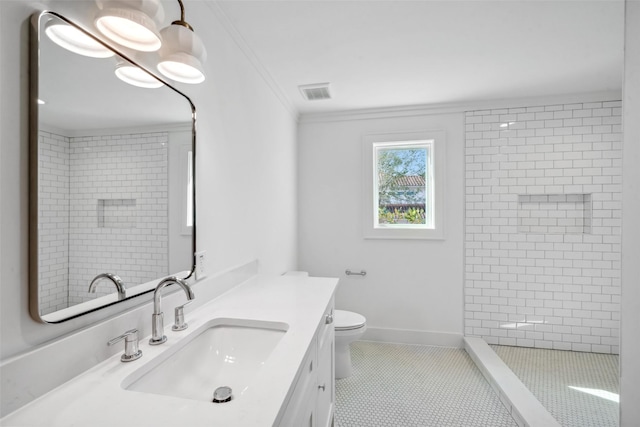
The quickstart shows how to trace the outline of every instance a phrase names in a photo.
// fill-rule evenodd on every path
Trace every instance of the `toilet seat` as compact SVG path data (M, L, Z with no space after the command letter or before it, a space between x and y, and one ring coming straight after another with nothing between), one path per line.
M334 322L336 331L347 331L352 330L359 329L365 326L366 322L366 318L360 314L348 311L340 310L334 310Z

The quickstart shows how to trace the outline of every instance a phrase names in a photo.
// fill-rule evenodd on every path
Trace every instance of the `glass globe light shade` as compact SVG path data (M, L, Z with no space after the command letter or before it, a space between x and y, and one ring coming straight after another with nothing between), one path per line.
M102 34L121 45L135 50L147 52L158 50L162 44L157 24L164 18L164 13L158 0L139 0L129 1L111 0L97 3L102 7L95 20L95 25Z
M104 46L80 30L72 26L62 22L50 20L45 25L45 32L51 40L60 46L72 52L85 56L97 58L107 58L113 56L114 52Z
M158 88L163 86L163 83L142 69L134 65L124 61L120 61L116 66L115 71L116 76L121 80L132 85L144 88Z
M182 25L174 24L161 30L161 34L163 41L163 45L159 52L159 57L158 70L165 76L173 80L184 83L193 84L201 83L205 80L205 76L202 64L206 59L206 51L200 38L191 30Z

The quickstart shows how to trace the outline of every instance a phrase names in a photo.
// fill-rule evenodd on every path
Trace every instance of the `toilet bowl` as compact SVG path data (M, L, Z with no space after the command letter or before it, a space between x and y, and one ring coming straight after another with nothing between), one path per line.
M364 333L366 329L366 318L360 314L342 310L334 310L335 339L335 376L337 379L349 377L352 372L352 368L350 348L350 343L359 339Z

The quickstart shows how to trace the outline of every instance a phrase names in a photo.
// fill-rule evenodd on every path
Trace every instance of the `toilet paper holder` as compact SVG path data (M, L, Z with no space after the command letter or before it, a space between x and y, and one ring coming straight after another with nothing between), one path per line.
M367 274L365 270L361 270L360 272L356 272L352 271L349 269L345 270L345 272L347 276L353 275L366 276L366 274Z

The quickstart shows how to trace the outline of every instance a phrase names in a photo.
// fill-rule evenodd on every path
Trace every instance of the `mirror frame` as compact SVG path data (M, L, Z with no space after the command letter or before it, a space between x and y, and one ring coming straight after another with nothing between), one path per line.
M59 324L108 307L146 295L150 297L150 293L154 290L155 286L125 298L109 302L99 306L91 307L57 320L47 320L40 314L39 305L39 235L38 231L39 183L38 163L39 107L40 39L43 35L41 28L42 20L48 17L54 17L75 28L93 39L125 60L138 67L176 93L184 98L189 103L191 110L192 187L192 220L191 269L185 280L195 277L196 254L196 108L190 98L182 92L122 52L98 38L73 21L54 11L46 10L32 14L30 21L29 60L29 311L32 318L40 323L49 324ZM155 283L163 278L158 279L148 283Z

